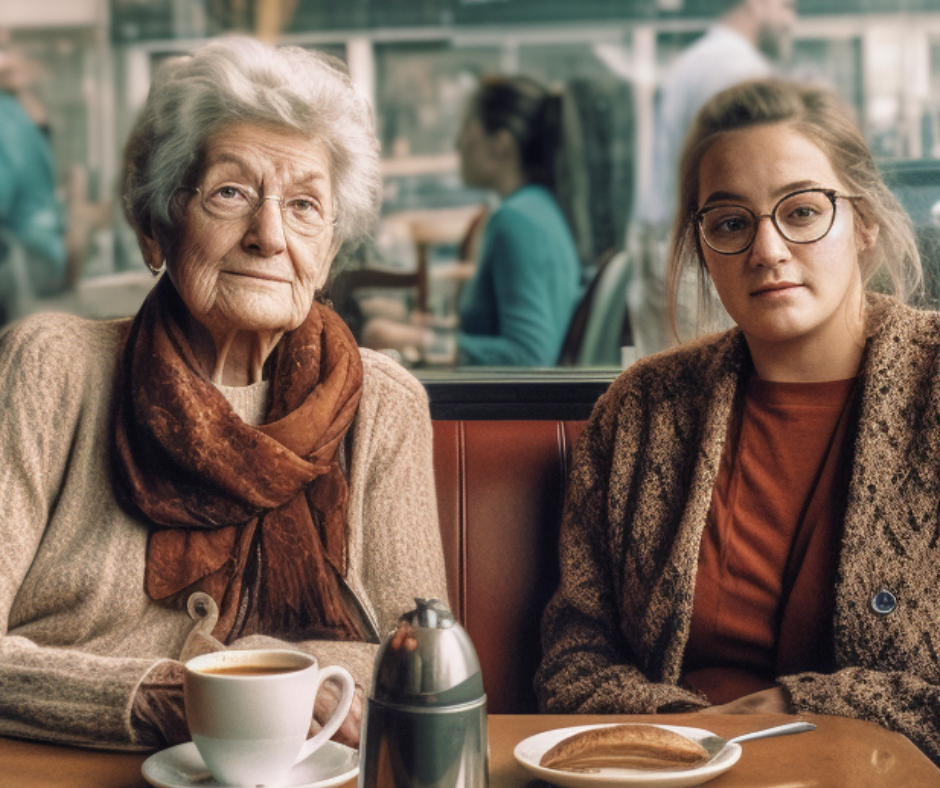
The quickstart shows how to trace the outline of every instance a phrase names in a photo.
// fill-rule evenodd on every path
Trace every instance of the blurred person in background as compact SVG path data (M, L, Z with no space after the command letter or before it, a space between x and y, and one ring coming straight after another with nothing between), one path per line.
M561 98L530 78L498 76L485 79L471 99L457 143L463 181L469 186L494 190L501 200L482 228L475 274L461 292L459 304L460 328L455 337L422 326L406 325L376 317L365 324L361 340L366 346L382 348L413 348L440 361L471 365L506 366L555 366L567 329L582 292L582 270L575 243L553 190L562 132Z
M346 326L319 296L336 258L368 237L377 221L382 191L378 147L370 105L356 90L339 60L298 48L272 49L252 39L230 38L161 65L124 152L123 205L148 267L161 276L134 319L95 321L61 313L28 316L0 336L0 593L0 735L112 748L152 748L189 740L182 695L183 662L197 654L231 648L293 647L347 668L358 683L357 699L337 736L354 747L358 743L363 693L369 686L378 643L417 596L447 598L431 458L432 431L425 390L408 372L382 354L360 349ZM318 702L311 728L330 715L326 694Z
M41 67L10 46L0 49L0 324L16 316L34 296L51 295L61 291L66 283L66 250L64 217L56 196L56 179L53 155L48 138L48 116L32 88L43 75Z
M567 490L560 545L561 583L543 618L543 660L536 680L541 709L550 713L643 714L676 712L824 714L866 720L903 734L940 765L940 602L935 587L940 558L940 314L906 305L920 290L921 267L911 221L884 181L849 107L827 88L766 79L737 85L717 95L701 110L683 151L675 234L669 264L670 301L683 269L696 271L703 305L717 297L736 326L640 360L623 373L600 399L576 448Z
M676 175L679 156L687 133L700 108L715 94L739 82L771 75L774 61L786 60L792 47L792 33L796 20L796 0L719 0L708 7L727 9L714 25L679 56L666 75L656 107L655 135L650 188L637 198L629 246L636 260L634 279L628 294L633 333L638 357L657 352L675 343L675 337L667 316L665 281L670 229L676 207ZM689 314L694 308L684 296L679 305L679 332L689 329Z

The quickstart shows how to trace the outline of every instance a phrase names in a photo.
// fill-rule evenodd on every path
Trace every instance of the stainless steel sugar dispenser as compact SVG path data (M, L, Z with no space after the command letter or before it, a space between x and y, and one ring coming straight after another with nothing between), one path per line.
M366 702L360 749L359 788L488 788L488 751L486 701L478 657L467 633L456 621L448 608L437 600L418 598L415 609L403 615L401 620L409 625L416 643L416 648L392 647L392 636L382 644L376 658L372 691Z

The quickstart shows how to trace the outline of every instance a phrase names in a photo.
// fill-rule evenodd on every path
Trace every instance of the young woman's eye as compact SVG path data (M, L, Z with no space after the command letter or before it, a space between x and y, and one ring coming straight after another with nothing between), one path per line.
M801 222L811 221L819 217L821 214L819 210L815 205L808 204L798 206L789 212L787 220Z
M709 232L714 234L729 235L742 233L748 230L750 224L749 217L743 214L737 213L722 213L713 217L709 223Z

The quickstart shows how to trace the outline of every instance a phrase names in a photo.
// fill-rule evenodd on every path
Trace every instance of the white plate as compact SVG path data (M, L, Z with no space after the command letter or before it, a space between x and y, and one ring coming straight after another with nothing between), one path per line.
M617 723L572 727L547 731L530 737L519 743L514 750L514 756L521 765L539 778L565 788L600 788L604 786L649 786L657 788L686 788L699 785L729 770L739 759L742 751L740 744L730 743L703 766L694 769L657 771L615 768L603 768L591 773L570 772L546 768L539 766L541 758L549 749L563 739L583 731L611 726ZM658 725L658 727L678 733L695 741L699 741L714 734L706 730L680 726Z
M146 760L142 767L143 776L150 784L159 788L217 788L219 784L208 771L194 743L188 742L156 753ZM291 770L281 788L330 788L354 778L358 773L358 751L332 741L327 741L310 756Z

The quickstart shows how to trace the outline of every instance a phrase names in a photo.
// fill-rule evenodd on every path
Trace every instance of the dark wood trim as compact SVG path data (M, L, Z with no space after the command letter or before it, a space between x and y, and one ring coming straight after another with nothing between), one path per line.
M587 419L597 400L606 390L618 373L614 370L550 370L527 372L517 370L474 372L453 371L445 373L417 369L416 374L428 392L432 420L563 420L570 421Z

